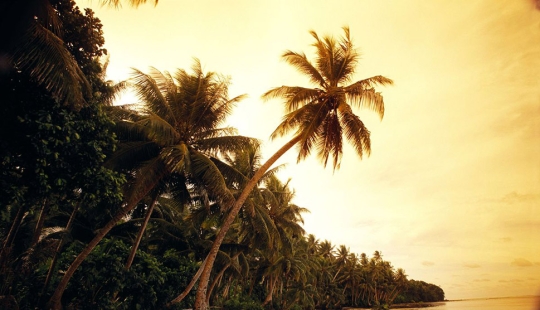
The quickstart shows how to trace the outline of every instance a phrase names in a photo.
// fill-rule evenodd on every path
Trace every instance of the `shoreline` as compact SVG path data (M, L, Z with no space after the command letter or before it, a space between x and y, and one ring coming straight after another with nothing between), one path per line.
M447 300L435 302L426 302L410 303L394 304L390 306L390 309L399 309L420 308L427 308L441 306L447 303L468 301L485 300L507 299L526 298L537 298L540 305L540 296L536 295L523 295L521 296L499 297L473 298L463 299L457 299ZM361 308L349 307L345 307L341 310L371 310L371 308ZM540 310L540 308L537 309Z
M435 307L443 305L445 305L446 301L441 301L439 302L426 302L412 303L394 304L390 306L390 309L394 309L413 308L422 308Z
M445 304L448 301L442 301L438 302L424 302L412 303L392 304L389 309L397 309L418 308L427 308L440 306ZM345 307L341 309L344 310L371 310L371 308L359 308Z

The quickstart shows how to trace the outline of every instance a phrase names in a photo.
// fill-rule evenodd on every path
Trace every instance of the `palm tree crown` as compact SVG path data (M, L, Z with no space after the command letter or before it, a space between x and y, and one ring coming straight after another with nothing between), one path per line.
M288 50L281 56L289 63L309 78L310 82L318 86L314 88L283 86L271 89L263 95L263 99L280 98L285 99L286 115L281 123L272 134L272 138L280 137L296 129L295 136L300 138L298 161L302 160L310 154L313 146L316 146L318 155L326 167L329 157L333 157L333 169L338 168L343 151L342 138L343 134L353 146L359 156L370 153L370 133L358 116L353 113L352 107L364 107L374 110L382 118L384 114L384 104L382 95L373 88L377 85L391 85L393 81L382 76L376 76L350 83L359 58L359 53L352 45L349 28L344 27L344 35L339 41L329 36L321 38L313 31L309 32L315 39L316 56L314 63L310 62L304 53L299 53Z
M221 174L210 158L245 147L250 144L252 139L235 135L235 129L228 127L219 127L231 112L235 103L242 99L244 95L228 99L228 80L213 73L203 73L199 62L197 59L192 68L193 73L189 73L184 70L178 70L174 76L167 72L163 73L153 68L149 74L134 69L133 82L136 93L143 103L143 106L131 106L114 112L121 132L120 138L124 140L112 161L136 164L137 168L127 167L134 174L133 197L141 197L136 193L148 191L148 185L153 184L155 180L171 174L179 173L186 176L192 185L201 185L218 200L225 199L233 199L225 184Z

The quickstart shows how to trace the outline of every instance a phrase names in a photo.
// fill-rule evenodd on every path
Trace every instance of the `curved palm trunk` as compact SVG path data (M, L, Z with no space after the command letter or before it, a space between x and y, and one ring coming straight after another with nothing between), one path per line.
M268 304L272 302L275 285L277 282L277 278L273 279L275 278L272 276L270 278L270 286L268 290L268 293L262 305L263 307Z
M222 297L226 299L229 297L230 290L232 283L233 280L232 275L230 275L226 284L223 290Z
M169 308L174 304L179 302L185 298L189 293L200 276L204 268L207 259L205 258L196 274L195 274L190 282L187 286L182 293L173 300L166 305L167 308Z
M342 267L339 267L337 271L332 280L332 282L334 282L342 269Z
M232 207L217 236L207 257L207 262L201 275L195 301L194 310L204 310L208 309L208 305L206 303L206 296L209 280L213 265L221 244L222 243L227 232L234 221L243 204L260 179L269 168L284 154L297 143L301 140L301 136L296 136L283 146L261 166L246 185L241 194Z
M108 233L120 221L137 206L138 202L148 194L152 188L154 188L161 178L162 177L157 176L153 183L146 187L146 189L139 193L139 195L119 211L117 213L104 227L97 231L97 234L75 259L68 268L58 285L54 293L47 304L47 309L58 310L62 309L61 300L63 293L65 290L69 281L76 270L97 245Z
M150 206L147 212L143 223L140 228L136 239L133 245L129 256L126 262L125 269L129 270L134 260L137 251L145 231L150 218L151 218L152 213L157 201L159 195L157 194L156 194L152 201Z
M206 303L209 304L210 300L213 290L217 284L218 283L220 282L225 272L232 264L232 260L236 259L240 254L242 252L238 252L240 253L235 254L225 266L223 267L214 280L211 284L209 289L207 293Z
M23 206L21 206L17 212L9 230L9 232L3 245L2 246L2 254L3 254L7 253L16 236L23 219L27 208Z
M65 238L67 236L64 234L61 238L56 248L46 277L45 282L43 286L41 295L43 295L46 291L49 285L53 272L55 269L58 258L58 254L59 254L65 242ZM71 231L71 227L74 221L75 216L80 206L80 201L75 207L72 212L69 219L65 229L66 233Z
M47 199L45 198L43 202L43 206L42 206L34 232L32 240L30 247L31 247L35 246L38 242L42 232L46 216L50 207L51 206L47 203Z

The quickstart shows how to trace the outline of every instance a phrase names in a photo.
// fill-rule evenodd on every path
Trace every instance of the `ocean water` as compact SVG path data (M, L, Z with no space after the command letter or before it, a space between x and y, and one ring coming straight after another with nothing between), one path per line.
M431 308L410 308L407 310L425 310L429 309L438 310L540 310L540 297L512 297L510 298L478 299L471 300L453 301L442 303L441 305Z

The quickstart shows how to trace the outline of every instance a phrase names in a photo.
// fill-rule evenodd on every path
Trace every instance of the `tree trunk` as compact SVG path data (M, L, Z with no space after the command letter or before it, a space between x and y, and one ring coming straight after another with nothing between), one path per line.
M17 213L14 218L10 228L7 236L2 245L2 249L0 249L0 268L5 269L3 268L8 268L9 263L10 265L11 248L13 244L13 241L18 232L27 209L25 206L20 206L19 210L17 210Z
M266 297L262 305L263 307L269 303L272 302L273 293L275 285L276 281L277 283L277 277L275 280L273 276L271 276L270 279L270 285L267 296Z
M206 258L205 258L196 274L194 275L192 279L188 285L180 295L166 305L167 308L170 308L173 304L178 303L186 297L189 293L200 276L203 270L206 263Z
M45 294L49 284L58 259L58 255L65 242L65 234L63 234L55 250L49 269L43 286L42 293L41 295ZM75 207L71 214L65 229L66 233L66 234L70 232L74 219L80 205L80 201Z
M230 288L232 284L232 274L228 279L226 284L223 290L223 292L222 297L226 299L228 298L230 292Z
M42 208L39 215L34 232L32 240L30 247L32 247L38 243L43 228L46 215L48 213L49 207L50 206L47 202L47 200L45 197Z
M209 304L210 300L213 290L222 277L226 270L231 266L232 262L232 260L236 259L241 253L242 252L239 252L233 256L230 260L229 263L226 264L218 274L214 280L211 284L209 289L207 293L207 296L206 303Z
M60 281L54 293L47 304L47 309L56 310L62 309L61 300L63 293L65 290L69 281L76 270L97 245L107 234L120 221L137 206L138 202L147 195L150 190L158 183L161 177L156 177L152 184L149 184L146 189L141 192L124 207L120 209L117 213L104 227L97 231L96 235L71 264Z
M234 221L243 204L260 179L264 174L275 162L278 159L297 143L301 140L301 136L296 136L282 147L261 166L246 185L241 194L234 204L221 227L217 236L207 257L207 262L202 273L199 283L194 308L196 310L207 310L206 297L207 289L212 268L220 246L227 232Z
M2 246L2 253L8 253L7 249L11 247L11 244L15 238L15 236L19 230L19 228L21 225L22 220L26 211L26 207L22 206L17 211L17 213L14 218L5 241L3 245Z
M210 286L207 292L206 297L205 303L208 305L210 304L210 301L213 290L215 286L219 282L220 282L223 276L225 271L229 268L230 264L229 262L218 274L217 274L215 278L210 285Z
M144 221L139 230L138 233L137 237L133 245L129 256L126 263L125 268L127 270L129 270L134 260L135 255L137 250L139 246L152 213L155 206L156 205L159 194L156 194L153 199L149 208L147 211Z

